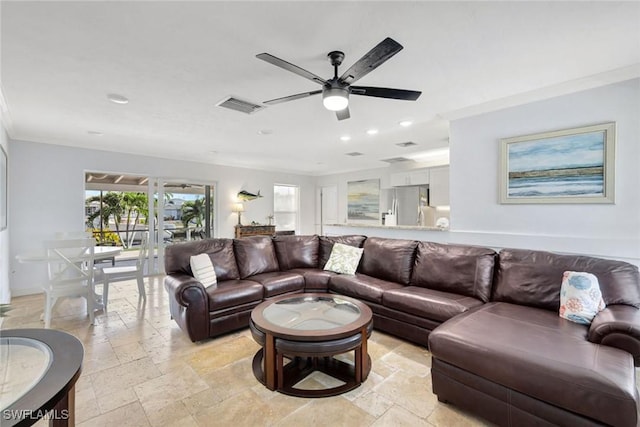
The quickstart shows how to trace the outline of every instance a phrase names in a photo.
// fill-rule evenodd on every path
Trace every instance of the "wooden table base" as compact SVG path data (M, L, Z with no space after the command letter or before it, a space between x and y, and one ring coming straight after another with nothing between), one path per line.
M299 397L327 397L341 394L356 388L367 378L371 368L371 360L367 353L364 359L364 366L360 369L353 365L336 359L332 357L300 357L294 356L286 365L282 363L283 355L277 355L276 380L274 389L284 394ZM344 383L338 386L324 389L304 389L298 388L294 386L317 370ZM254 356L252 366L255 377L263 384L267 385L264 370L264 350L260 349ZM360 351L356 351L357 358ZM360 376L356 374L360 371Z

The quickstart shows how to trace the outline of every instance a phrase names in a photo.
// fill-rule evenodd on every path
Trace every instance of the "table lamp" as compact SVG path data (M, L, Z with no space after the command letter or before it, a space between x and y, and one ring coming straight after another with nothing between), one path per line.
M241 222L241 213L244 212L244 205L241 203L234 203L232 207L232 212L234 212L238 214L238 224L236 225L242 225Z

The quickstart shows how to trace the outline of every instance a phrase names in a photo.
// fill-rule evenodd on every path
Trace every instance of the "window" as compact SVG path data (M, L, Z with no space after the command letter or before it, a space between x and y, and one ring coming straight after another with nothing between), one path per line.
M274 218L277 231L298 231L299 203L299 189L297 186L276 184L278 185L274 185Z

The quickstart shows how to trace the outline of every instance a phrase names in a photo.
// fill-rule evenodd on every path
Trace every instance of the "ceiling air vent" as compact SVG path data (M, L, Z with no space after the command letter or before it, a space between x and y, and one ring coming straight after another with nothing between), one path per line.
M364 154L360 152L349 152L351 153L346 153L347 156L360 156Z
M252 114L265 108L264 106L260 105L231 96L229 96L215 105L217 106L241 112L248 114Z
M410 141L408 142L403 142L395 144L396 145L404 148L413 146L418 145L415 143Z
M383 159L380 161L386 162L391 164L409 161L413 160L408 158L402 157L395 157L393 158Z

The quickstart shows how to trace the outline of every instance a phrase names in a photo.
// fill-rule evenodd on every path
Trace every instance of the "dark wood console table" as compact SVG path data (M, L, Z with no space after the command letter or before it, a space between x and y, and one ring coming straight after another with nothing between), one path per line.
M239 238L251 236L255 236L262 235L271 236L275 235L275 225L235 225L235 238Z

